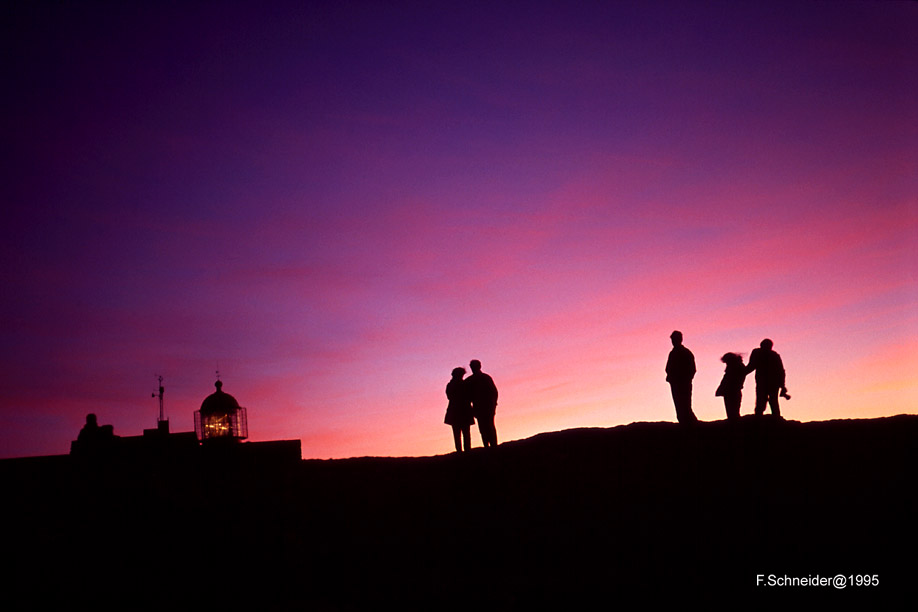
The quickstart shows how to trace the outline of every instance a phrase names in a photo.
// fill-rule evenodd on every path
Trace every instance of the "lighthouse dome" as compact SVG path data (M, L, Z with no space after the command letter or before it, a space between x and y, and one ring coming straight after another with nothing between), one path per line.
M232 414L239 410L240 406L238 402L233 396L222 391L222 381L217 380L215 384L216 390L214 393L206 397L202 403L200 411L201 415Z

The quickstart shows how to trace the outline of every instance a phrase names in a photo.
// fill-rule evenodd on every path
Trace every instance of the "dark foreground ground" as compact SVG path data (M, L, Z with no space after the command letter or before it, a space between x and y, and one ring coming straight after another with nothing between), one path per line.
M379 604L398 604L404 609L542 609L560 604L610 608L634 599L720 597L739 605L776 597L868 601L892 595L912 602L918 528L916 484L918 415L880 419L803 423L744 417L739 424L703 423L690 430L668 423L640 423L608 429L583 429L549 433L460 456L309 461L280 465L199 460L151 465L112 462L82 463L63 457L0 461L4 511L3 559L14 564L3 576L6 598L82 600L104 607L146 607L158 602L206 606L254 602L270 609L370 609ZM879 586L756 586L758 574L765 581L799 577L875 576Z

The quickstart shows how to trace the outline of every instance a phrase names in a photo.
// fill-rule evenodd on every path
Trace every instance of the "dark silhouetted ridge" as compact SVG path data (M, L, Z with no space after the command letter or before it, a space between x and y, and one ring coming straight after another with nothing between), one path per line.
M52 577L77 598L88 594L81 584L126 596L215 603L251 598L301 603L303 609L359 609L388 601L412 607L518 609L550 603L616 602L623 592L728 594L754 599L793 592L756 586L756 574L797 577L878 574L879 588L805 590L823 597L876 597L911 583L915 541L917 415L886 418L805 423L752 417L685 427L672 423L639 423L607 429L591 428L553 432L466 453L423 458L369 458L261 464L211 462L167 467L91 464L56 458L0 461L10 536L9 556L18 561L11 583L28 585L35 576Z

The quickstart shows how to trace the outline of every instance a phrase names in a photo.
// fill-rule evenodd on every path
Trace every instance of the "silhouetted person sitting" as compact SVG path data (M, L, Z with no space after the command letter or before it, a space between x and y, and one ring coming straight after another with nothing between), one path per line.
M780 355L772 350L773 342L769 339L764 339L760 344L760 348L754 349L750 355L749 363L746 369L747 373L755 371L756 389L756 397L755 414L760 415L764 414L766 403L771 407L772 415L780 417L778 399L780 393L786 396L785 377L785 371Z
M98 426L97 417L93 412L86 415L86 422L79 432L76 444L76 452L87 454L97 454L101 449L109 448L113 441L114 437L112 425Z
M91 443L99 438L100 434L100 429L97 422L97 416L93 413L91 413L86 415L86 422L79 432L78 439L81 443Z
M666 381L670 383L672 395L676 411L677 418L680 423L686 424L695 423L697 419L692 410L692 382L696 369L694 357L690 350L683 346L683 334L679 331L673 331L670 337L673 345L666 364Z
M86 424L82 427L77 439L82 443L89 444L94 444L104 440L112 439L113 435L113 425L98 426L97 417L94 413L88 413L86 419Z
M724 375L715 395L723 397L728 420L739 419L742 396L742 390L747 372L741 356L735 353L725 353L721 359L726 366Z
M492 378L481 371L481 363L477 360L471 360L470 365L472 373L465 381L469 396L472 403L473 415L477 421L484 447L492 447L497 445L497 438L495 420L498 392L495 384Z
M471 450L470 428L474 421L471 403L466 385L463 379L466 372L464 368L458 367L452 370L452 377L446 388L446 393L448 400L448 405L444 422L452 427L455 446L457 452L467 451Z

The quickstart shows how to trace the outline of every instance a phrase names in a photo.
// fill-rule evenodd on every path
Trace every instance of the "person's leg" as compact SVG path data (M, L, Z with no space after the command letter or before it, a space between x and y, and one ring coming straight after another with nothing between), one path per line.
M487 419L486 432L487 430L488 444L490 446L496 446L497 444L496 428L494 420L494 415L492 415Z
M678 422L681 423L686 423L686 416L682 398L682 394L678 385L671 383L671 392Z
M693 412L692 405L692 384L690 381L685 387L684 394L685 392L684 402L685 408L690 422L696 422L697 419Z
M683 383L679 384L671 384L671 389L677 415L677 420L681 423L692 423L697 420L692 410L692 385L690 381L688 384Z
M453 425L452 428L455 448L457 452L461 452L461 442L460 438L461 434L461 428L457 425Z
M734 420L739 418L739 403L734 395L725 395L724 398L725 409L728 420Z
M759 416L763 415L765 410L766 404L768 400L768 391L766 388L757 385L756 389L756 393L755 414Z
M772 414L777 417L781 417L780 416L779 402L778 404L780 390L779 388L775 388L770 391L768 399Z
M481 434L483 447L487 447L491 445L492 435L492 428L493 426L491 417L484 415L478 418L479 429Z

